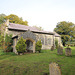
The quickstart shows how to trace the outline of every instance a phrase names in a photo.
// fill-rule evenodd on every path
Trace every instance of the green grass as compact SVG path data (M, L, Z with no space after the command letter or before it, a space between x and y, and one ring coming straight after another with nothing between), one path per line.
M43 50L42 53L35 53L27 54L20 56L21 55L16 55L13 53L5 53L1 51L3 50L0 50L0 75L49 75L49 63L54 62L58 63L61 67L62 75L75 75L75 47L71 47L72 49L72 57L66 57L65 55L65 51L64 49L64 54L62 55L57 55L57 51L56 50L52 51L48 50Z

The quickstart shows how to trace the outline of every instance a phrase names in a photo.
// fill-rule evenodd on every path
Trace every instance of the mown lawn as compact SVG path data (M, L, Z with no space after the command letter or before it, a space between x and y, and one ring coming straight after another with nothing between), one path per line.
M42 53L35 53L27 54L20 56L21 55L16 55L13 53L3 53L0 49L0 75L49 75L49 64L50 62L54 62L58 63L61 67L62 73L62 75L75 75L75 47L71 47L72 49L72 57L66 57L65 55L65 51L64 49L64 54L62 55L57 55L57 51L56 50L52 51L48 50L43 50Z

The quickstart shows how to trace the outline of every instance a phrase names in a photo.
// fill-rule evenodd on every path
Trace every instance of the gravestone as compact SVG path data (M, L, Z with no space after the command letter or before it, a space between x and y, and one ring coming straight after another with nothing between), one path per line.
M71 48L66 48L65 51L65 55L67 56L71 56Z
M62 55L63 53L63 49L60 45L57 50L57 54Z
M20 53L20 55L23 55L23 53Z
M54 46L52 46L51 49L52 52L54 50Z
M49 64L49 71L50 75L61 75L61 70L58 64L54 63L50 63L52 64Z

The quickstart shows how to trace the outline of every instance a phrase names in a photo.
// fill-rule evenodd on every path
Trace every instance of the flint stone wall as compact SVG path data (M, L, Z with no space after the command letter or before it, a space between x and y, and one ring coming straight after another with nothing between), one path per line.
M36 33L29 31L30 32L25 31L13 30L9 30L8 28L8 34L12 34L13 36L13 37L17 35L18 35L19 39L22 35L24 39L26 38L30 38L36 41L35 42L39 41L37 40L41 40L42 44L42 49L51 49L52 45L53 47L54 40L54 36L49 34L37 33ZM27 32L27 33L26 34L26 32Z

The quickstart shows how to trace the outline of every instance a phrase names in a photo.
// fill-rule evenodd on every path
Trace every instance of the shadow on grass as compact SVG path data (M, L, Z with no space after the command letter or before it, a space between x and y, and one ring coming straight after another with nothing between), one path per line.
M67 56L70 57L75 58L75 55L70 55L72 56Z
M0 56L5 55L17 55L13 52L5 52L2 50L0 50Z
M15 55L17 55L15 53L11 52L4 52L0 55L12 55L10 56Z
M16 56L16 54L12 52L5 52L2 50L0 50L0 60L2 60L10 57L11 56Z

